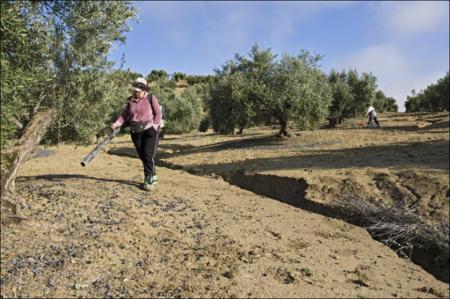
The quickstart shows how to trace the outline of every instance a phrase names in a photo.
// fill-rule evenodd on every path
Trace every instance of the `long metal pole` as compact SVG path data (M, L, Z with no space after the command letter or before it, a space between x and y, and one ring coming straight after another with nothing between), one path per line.
M100 143L81 161L81 165L84 167L93 159L103 150L106 148L106 147L117 134L120 130L120 128L118 128L116 129L108 135L106 139Z

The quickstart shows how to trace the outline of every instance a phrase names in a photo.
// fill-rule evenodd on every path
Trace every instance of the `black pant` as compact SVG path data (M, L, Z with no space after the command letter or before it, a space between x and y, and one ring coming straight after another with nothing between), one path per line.
M369 119L368 122L367 127L371 127L372 120L374 121L377 127L381 127L380 126L379 122L376 116L369 115Z
M158 131L152 127L140 133L131 133L131 137L136 150L142 162L144 167L144 171L145 179L148 180L156 174L155 169L155 157L157 149L158 143Z

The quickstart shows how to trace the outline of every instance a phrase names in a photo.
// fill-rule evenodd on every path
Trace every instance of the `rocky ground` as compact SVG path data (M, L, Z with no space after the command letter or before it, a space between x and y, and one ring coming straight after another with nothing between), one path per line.
M21 168L16 184L18 192L29 202L29 209L25 211L31 220L24 224L3 224L1 228L1 296L7 297L309 297L449 297L449 286L409 260L399 257L392 249L373 239L365 229L296 205L304 201L330 206L344 197L356 195L362 199L373 199L387 205L402 201L404 205L416 208L417 214L424 223L434 223L448 219L448 114L390 114L379 117L383 128L369 130L360 127L364 120L351 120L340 128L305 132L293 131L296 135L288 141L272 138L275 128L252 129L239 136L217 136L209 133L169 136L160 143L159 186L152 194L141 190L142 170L140 161L135 158L129 137L125 135L114 140L110 147L110 154L100 154L84 169L79 162L93 147L66 145L48 148ZM286 190L278 196L263 195L276 188ZM247 182L245 187L253 192L237 187L239 180ZM302 193L293 186L302 185Z

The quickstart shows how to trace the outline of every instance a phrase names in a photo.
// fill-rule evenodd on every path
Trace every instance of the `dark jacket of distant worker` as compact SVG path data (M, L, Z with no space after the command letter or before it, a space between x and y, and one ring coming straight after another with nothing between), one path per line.
M368 123L367 122L367 127L370 128L372 123L372 119L374 121L378 129L380 126L379 122L377 118L377 114L374 107L373 106L369 106L368 111L367 110L366 116L369 116Z
M158 144L158 137L161 120L161 110L156 96L148 94L149 88L147 81L143 78L138 78L133 84L133 96L129 98L128 102L119 118L110 126L114 130L127 122L130 127L131 138L138 154L143 164L144 172L144 179L143 188L148 191L152 190L156 184L155 157Z

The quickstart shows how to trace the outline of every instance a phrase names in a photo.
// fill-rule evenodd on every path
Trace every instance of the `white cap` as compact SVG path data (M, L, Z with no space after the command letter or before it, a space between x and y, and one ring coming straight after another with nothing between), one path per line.
M133 84L133 90L136 91L142 91L143 89L143 87L148 87L147 82L144 78L140 77L135 80Z

